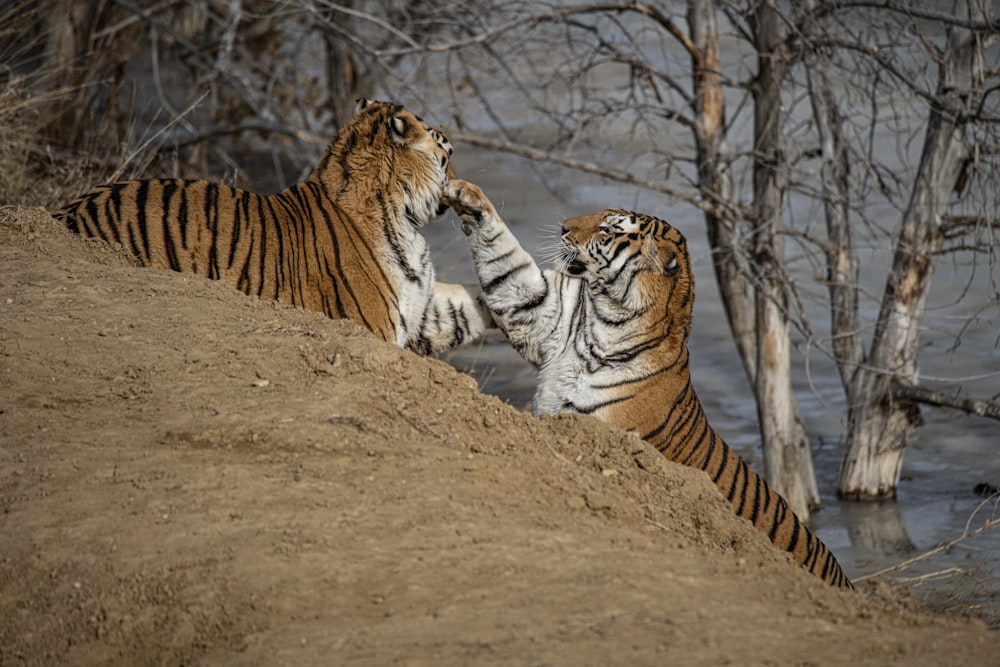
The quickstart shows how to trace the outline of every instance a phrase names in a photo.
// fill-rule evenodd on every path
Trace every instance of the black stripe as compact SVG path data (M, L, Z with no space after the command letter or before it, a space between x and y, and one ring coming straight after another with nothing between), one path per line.
M788 551L793 550L787 545L777 545L776 539L778 530L785 520L788 510L787 505L783 500L779 500L772 514L772 524L767 533L771 542Z
M93 228L87 224L87 220L91 220L96 223L100 218L100 212L95 200L97 198L92 196L83 201L86 211L86 217L84 220L84 231L90 236L96 236L107 242L112 242L101 225L95 224Z
M127 224L122 218L121 212L122 198L122 192L128 190L131 184L127 183L119 183L104 188L108 193L103 206L103 214L93 199L95 206L93 210L95 216L92 222L100 233L101 238L109 242L125 244L122 240L123 229ZM142 259L141 253L131 237L128 250L136 257ZM113 216L112 225L105 224Z
M186 249L188 245L185 228L179 221L175 222L171 220L171 213L170 209L171 201L177 189L176 183L172 181L161 181L161 215L160 226L162 230L164 250L167 255L169 268L179 272L183 269L177 252L176 243L173 232L173 224L179 225L181 247ZM148 252L150 232L148 222L144 234ZM191 266L192 272L197 267Z
M579 406L574 407L576 411L585 414L590 414L602 408L629 400L635 396L633 395L627 395L627 396L611 398L585 407ZM626 428L625 430L631 430Z
M529 262L525 262L513 267L504 273L492 279L487 283L483 284L482 288L484 293L489 294L499 288L515 274L532 267L533 263Z
M779 506L781 507L780 518L778 512L774 512L775 522L780 520L780 524L776 524L774 528L775 532L780 528L780 525L785 523L790 520L792 527L792 532L785 547L789 551L793 551L797 549L800 540L801 524L795 516L788 508L787 503L783 501Z
M143 244L142 255L135 243L134 233L130 240L133 248L135 249L137 255L143 257L144 263L149 263L151 259L148 227L149 223L146 209L151 185L151 181L141 181L137 183L136 194L136 202L137 216L136 223L138 231L138 235Z
M480 245L486 246L490 246L494 244L499 238L505 235L506 230L503 229L496 234L488 238L480 240Z
M772 491L761 477L750 471L745 462L741 460L743 467L747 469L748 475L752 475L754 481L752 503L752 510L750 514L747 518L756 526L761 510L760 498L762 494L766 497ZM744 496L748 495L746 490Z
M228 256L224 255L221 236L219 202L223 191L221 187L208 185L204 191L204 214L206 227L210 232L210 250L209 254L212 277L220 280L232 267L232 263L238 248L240 221L234 215L233 228L229 232ZM223 266L225 262L225 271Z
M645 381L669 371L673 368L674 364L661 367L656 370L625 380L620 381L612 385L607 385L599 384L591 385L592 388L598 390L627 385Z
M607 282L610 284L616 284L619 280L623 272L633 264L640 256L639 254L635 254L627 260L613 276Z
M549 292L549 285L544 273L542 275L544 287L542 291L527 299L513 308L512 313L521 313L527 311L533 310L544 303L548 296Z
M263 295L265 286L268 282L268 267L264 264L267 260L269 248L271 244L271 237L275 234L266 226L257 226L252 230L257 232L260 249L255 270L251 269L246 272L247 280L247 292L251 294L256 293L258 297ZM247 266L252 267L254 244L250 244L250 254L247 258ZM274 265L274 279L275 283L274 296L278 296L277 281L277 265ZM233 202L236 207L237 217L239 214L239 203L234 198ZM255 276L257 280L256 289L251 282ZM280 262L280 256L275 259Z

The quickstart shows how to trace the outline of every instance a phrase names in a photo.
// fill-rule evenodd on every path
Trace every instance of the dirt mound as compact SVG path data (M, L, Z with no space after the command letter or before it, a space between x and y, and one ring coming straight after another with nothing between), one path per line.
M639 440L584 417L534 418L478 391L473 381L440 361L424 359L377 341L352 324L256 300L201 278L136 267L107 245L70 236L43 210L7 209L0 220L0 665L107 664L634 664L916 665L987 664L1000 654L1000 640L977 621L928 616L883 587L852 594L833 590L795 566L729 508L703 473L671 464Z

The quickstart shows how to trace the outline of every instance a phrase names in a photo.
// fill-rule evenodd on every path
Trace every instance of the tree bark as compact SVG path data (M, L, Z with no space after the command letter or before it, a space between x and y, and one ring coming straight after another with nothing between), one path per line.
M329 107L335 126L335 131L345 126L352 118L355 110L357 93L360 88L359 75L349 47L346 41L339 37L337 32L325 31L324 36L326 51L326 77ZM337 26L341 32L351 33L350 18L347 14L330 9L324 13L324 19L330 23ZM353 2L348 2L347 6L353 8Z
M782 170L783 157L781 135L781 86L787 66L787 58L783 52L778 13L771 2L762 1L755 6L752 22L758 55L758 73L752 89L755 106L753 188L754 259L753 264L757 279L755 300L756 368L755 388L762 439L766 477L800 517L807 517L809 508L818 504L818 494L808 440L801 426L791 384L791 350L787 284L783 269L784 256L782 207L786 185Z
M943 244L943 217L955 182L969 153L964 137L964 113L971 100L976 39L969 31L952 28L948 46L941 54L940 75L913 191L902 221L891 271L885 288L868 360L848 386L848 430L845 457L841 468L839 494L848 499L875 499L895 496L904 449L920 420L918 404L895 399L896 387L916 386L918 379L917 354L920 329L934 266L933 257Z
M817 54L807 52L804 61L813 116L821 149L820 185L827 231L826 261L831 323L832 350L842 385L847 392L863 362L864 353L860 338L859 311L859 262L853 242L850 217L849 157L842 130L843 118L829 79L825 60ZM808 40L823 33L822 27L812 20L816 2L809 0L803 5L805 21L801 30Z
M764 475L802 520L807 520L811 511L819 507L819 497L805 427L791 389L789 328L784 309L755 293L745 256L749 252L740 246L736 229L739 222L731 215L732 207L720 206L705 213L707 235L713 255L713 266L720 294L734 341L756 399L765 461ZM725 109L722 85L715 3L710 0L693 0L689 5L688 20L693 46L692 56L695 120L694 127L700 192L708 202L729 202L733 189L725 148ZM782 188L778 182L755 190L756 221L772 221L765 245L754 249L772 248L765 257L781 258L781 249L767 244L782 244L776 233L780 228ZM780 136L777 121L779 89L783 73L770 68L771 58L762 58L768 68L761 83L768 88L767 106L757 108L758 119L763 112L775 121L760 138L777 160L780 153ZM785 293L780 282L780 271L769 271L778 281L770 290L783 300ZM774 20L772 48L778 48L777 24ZM762 359L767 378L758 373ZM778 173L772 166L768 171L768 179ZM762 343L767 346L763 359L759 353Z
M699 186L702 196L710 203L731 201L733 187L725 149L725 108L722 84L715 3L711 0L693 0L689 5L688 21L692 41L697 50L692 53L695 122L694 127ZM707 236L712 252L714 272L731 332L748 379L753 387L756 375L756 346L753 311L753 288L741 266L742 249L738 248L735 229L738 222L721 206L705 213Z

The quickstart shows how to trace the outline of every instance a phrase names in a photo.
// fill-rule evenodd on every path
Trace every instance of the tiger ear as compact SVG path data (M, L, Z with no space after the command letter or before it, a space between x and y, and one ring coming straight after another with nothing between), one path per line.
M662 270L665 275L670 276L676 275L680 269L676 253L672 253L663 264Z
M357 98L355 106L355 113L359 112L374 103L375 101L364 98Z
M388 122L390 135L396 143L405 144L405 138L408 131L409 124L406 119L400 116L392 116Z

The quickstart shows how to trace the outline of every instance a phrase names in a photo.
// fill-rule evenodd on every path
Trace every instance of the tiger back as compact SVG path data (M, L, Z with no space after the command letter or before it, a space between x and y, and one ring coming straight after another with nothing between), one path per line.
M462 219L484 295L496 322L517 350L540 370L533 409L538 413L574 412L588 414L641 436L671 460L706 472L740 517L746 518L799 564L834 587L854 588L833 555L789 508L786 502L711 428L690 380L688 346L694 298L694 281L685 239L677 229L652 216L614 209L568 220L563 224L560 268L542 271L521 247L478 187L456 179L447 188L446 199Z
M275 195L263 195L202 180L161 179L120 182L100 186L81 196L55 214L72 231L121 245L144 265L191 273L214 279L261 299L279 301L341 318L349 318L370 329L378 338L425 353L442 351L478 336L491 320L478 298L478 287L436 283L427 243L418 230L443 210L440 203L443 185L452 174L450 142L444 135L399 105L361 100L353 119L343 127L309 178Z

